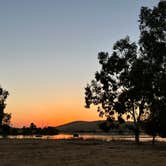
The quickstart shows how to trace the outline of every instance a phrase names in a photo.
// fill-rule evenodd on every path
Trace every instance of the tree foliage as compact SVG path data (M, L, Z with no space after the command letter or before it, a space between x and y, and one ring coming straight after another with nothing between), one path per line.
M11 116L11 114L8 114L4 112L4 110L6 106L6 101L9 94L9 92L0 87L0 127L4 124L9 124Z
M132 119L134 123L134 130L136 142L139 142L139 138L140 128L141 122L150 117L152 119L153 115L157 115L154 112L164 111L166 107L158 108L160 107L155 108L155 103L166 103L166 91L165 87L166 83L166 7L160 4L152 9L146 7L142 7L140 12L139 21L140 37L138 43L132 42L127 35L127 37L118 41L114 44L112 53L110 54L106 52L100 52L98 55L99 64L101 65L101 70L96 72L95 77L91 82L85 89L85 99L86 107L89 108L92 104L98 106L99 116L103 117L104 116L108 119L115 119L122 120L124 116L126 120L127 119Z

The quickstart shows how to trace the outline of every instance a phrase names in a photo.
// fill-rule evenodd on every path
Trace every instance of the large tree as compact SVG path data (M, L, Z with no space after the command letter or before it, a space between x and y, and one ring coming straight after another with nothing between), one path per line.
M130 41L129 37L117 41L113 47L113 51L111 55L105 52L100 52L98 55L99 63L101 66L101 70L95 73L95 77L92 81L85 89L85 97L86 107L90 107L91 104L98 105L98 111L100 116L105 116L108 120L112 120L118 117L119 121L123 117L126 119L133 119L134 125L135 139L137 143L139 142L140 126L142 121L153 115L151 113L157 110L154 107L156 101L161 102L165 101L166 93L165 85L166 83L166 14L166 7L163 3L160 3L158 6L151 9L142 6L139 19L140 37L138 44Z
M149 111L149 116L147 120L151 129L151 133L154 137L155 135L166 136L166 128L165 119L164 119L166 115L166 1L164 1L159 3L158 7L154 7L153 10L146 7L141 8L140 21L140 31L141 33L139 42L141 55L143 60L146 62L147 66L144 70L148 72L150 77L149 81L151 84L151 90L149 94L151 94L152 95L146 96L150 99L148 101ZM154 128L151 127L154 126Z
M6 114L4 111L4 110L6 106L6 100L9 94L9 92L0 87L0 129L2 126L4 122L6 124L8 120L9 122L11 115L10 114Z

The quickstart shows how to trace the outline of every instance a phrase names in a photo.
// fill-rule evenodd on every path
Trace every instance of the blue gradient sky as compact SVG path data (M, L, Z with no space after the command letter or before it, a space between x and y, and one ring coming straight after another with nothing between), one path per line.
M111 51L112 46L115 41L128 35L130 36L132 40L137 40L139 34L137 21L141 5L151 7L158 4L158 0L81 0L0 0L0 84L10 92L8 100L7 111L12 113L12 125L17 126L27 125L32 121L40 125L55 125L74 120L94 120L99 118L96 111L87 111L84 107L84 88L89 81L93 78L95 71L98 69L97 56L98 51Z

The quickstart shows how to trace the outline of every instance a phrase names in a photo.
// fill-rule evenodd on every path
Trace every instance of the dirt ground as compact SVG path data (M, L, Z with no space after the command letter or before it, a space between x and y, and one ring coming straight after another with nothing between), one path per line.
M121 141L106 142L91 140L39 140L31 139L27 140L9 139L0 139L0 166L166 166L166 144L157 143L154 147L149 143L145 143L140 145L136 145L132 142L119 142Z

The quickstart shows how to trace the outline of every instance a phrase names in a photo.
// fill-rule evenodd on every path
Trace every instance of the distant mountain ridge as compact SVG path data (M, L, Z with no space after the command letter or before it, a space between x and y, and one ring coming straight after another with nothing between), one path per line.
M67 123L63 125L57 126L56 129L58 129L59 132L69 133L82 132L103 132L103 130L98 126L103 122L105 121L103 120L100 120L96 121L76 121ZM127 122L123 124L118 128L112 129L111 128L110 132L130 132L129 128L126 126L133 126L133 122Z
M104 121L100 120L98 121L76 121L72 122L62 125L55 127L61 132L72 132L70 133L77 132L98 132L102 130L99 128L99 124Z

